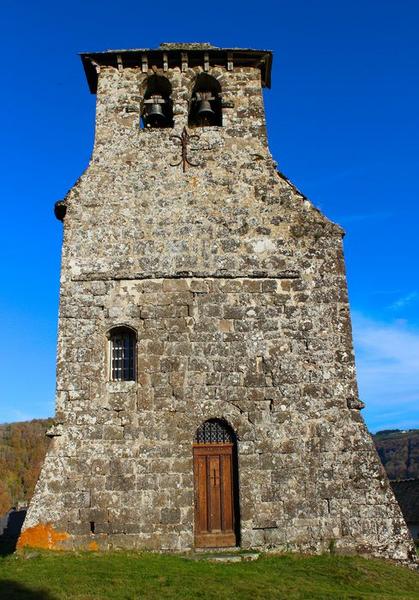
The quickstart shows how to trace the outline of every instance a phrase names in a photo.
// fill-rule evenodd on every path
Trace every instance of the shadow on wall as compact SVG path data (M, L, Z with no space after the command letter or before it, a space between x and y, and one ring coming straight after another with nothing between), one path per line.
M11 554L15 551L17 543L26 514L26 509L15 510L17 509L11 509L0 521L0 555L4 556L5 555ZM2 594L0 598L3 598Z
M22 585L14 581L8 580L0 581L0 598L3 600L58 600L57 597L52 595L47 591L39 589L37 590L33 590Z

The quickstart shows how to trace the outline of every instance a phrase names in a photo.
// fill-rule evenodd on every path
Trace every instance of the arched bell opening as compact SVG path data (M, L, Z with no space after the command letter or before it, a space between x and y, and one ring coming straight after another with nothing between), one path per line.
M172 86L167 78L153 73L147 80L147 84L145 92L141 117L142 126L146 128L169 128L173 127L173 103L171 98Z
M222 126L221 85L217 79L205 73L201 73L196 78L190 102L188 124L190 127L215 126Z
M234 431L223 419L209 419L200 425L195 434L193 448L194 470L195 524L195 546L199 548L234 547L240 545L240 513L237 444L237 437Z

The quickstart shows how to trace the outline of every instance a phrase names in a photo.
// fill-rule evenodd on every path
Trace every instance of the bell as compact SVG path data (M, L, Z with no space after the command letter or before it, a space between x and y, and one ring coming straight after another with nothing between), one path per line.
M214 116L215 114L212 108L210 103L208 99L203 99L198 102L196 114L201 118L209 118Z
M147 106L146 120L148 124L155 125L163 124L166 119L165 115L162 108L162 105L158 103L154 103Z

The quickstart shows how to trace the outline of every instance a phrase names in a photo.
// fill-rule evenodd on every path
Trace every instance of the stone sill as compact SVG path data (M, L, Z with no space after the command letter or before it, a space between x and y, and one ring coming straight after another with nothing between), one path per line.
M106 383L106 391L109 393L117 393L135 391L137 387L137 381L113 381Z

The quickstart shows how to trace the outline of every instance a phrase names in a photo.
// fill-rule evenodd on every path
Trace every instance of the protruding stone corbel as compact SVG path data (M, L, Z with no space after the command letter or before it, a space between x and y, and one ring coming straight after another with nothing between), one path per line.
M228 52L227 57L227 70L229 71L233 71L234 66L233 61L233 54L232 52Z
M95 69L96 72L99 76L100 72L100 65L95 61L91 59L91 61L90 61L92 65Z
M165 51L163 54L163 70L164 72L168 71L168 55Z
M364 402L363 402L358 398L350 397L352 398L347 398L347 405L349 409L361 410L366 407Z
M67 208L66 204L64 200L60 200L55 203L54 208L54 213L56 218L62 222L63 222L65 217Z
M61 423L57 423L55 424L54 424L47 430L45 435L50 438L59 437L63 435L63 424Z
M181 68L182 72L186 72L188 68L188 55L186 52L182 52L181 55Z

